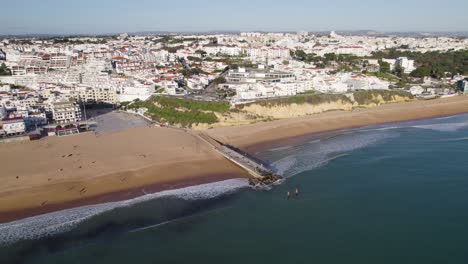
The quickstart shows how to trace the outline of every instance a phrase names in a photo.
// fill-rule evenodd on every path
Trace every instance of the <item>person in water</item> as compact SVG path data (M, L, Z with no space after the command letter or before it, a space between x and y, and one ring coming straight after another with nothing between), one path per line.
M298 197L299 193L299 191L297 187L295 189L295 193L296 199Z
M291 195L289 191L287 193L287 199L289 200Z

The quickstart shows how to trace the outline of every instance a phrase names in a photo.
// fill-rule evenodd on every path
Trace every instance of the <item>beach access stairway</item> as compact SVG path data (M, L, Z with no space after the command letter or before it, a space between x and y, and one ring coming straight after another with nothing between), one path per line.
M261 161L251 156L246 153L231 146L222 143L203 133L197 133L197 136L207 143L213 147L213 149L222 155L227 159L245 170L251 175L256 178L263 178L267 176L275 175L275 173L265 164Z

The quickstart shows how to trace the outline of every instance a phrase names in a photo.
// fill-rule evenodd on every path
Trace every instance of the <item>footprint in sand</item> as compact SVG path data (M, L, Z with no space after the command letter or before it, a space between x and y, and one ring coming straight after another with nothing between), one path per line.
M86 193L86 191L87 191L85 187L83 188L79 191L80 195L84 195L82 194Z

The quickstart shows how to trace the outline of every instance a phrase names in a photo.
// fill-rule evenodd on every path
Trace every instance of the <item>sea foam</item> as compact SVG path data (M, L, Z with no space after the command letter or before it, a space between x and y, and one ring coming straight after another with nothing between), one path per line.
M131 206L146 201L159 198L172 197L188 200L208 199L217 197L224 194L228 194L249 186L248 181L244 179L231 179L223 181L205 184L172 190L162 191L157 193L149 194L132 199L118 202L112 202L75 208L55 212L27 218L21 220L0 224L0 244L10 244L21 240L36 239L69 231L81 222L86 220L92 217L117 208Z
M377 143L389 138L398 136L400 133L384 130L376 130L368 132L357 131L353 133L349 133L338 135L328 139L323 139L319 141L312 141L296 147L294 153L285 153L286 157L281 154L282 158L272 163L279 174L288 177L296 175L302 172L316 168L324 165L335 159L345 156L348 152L366 147Z

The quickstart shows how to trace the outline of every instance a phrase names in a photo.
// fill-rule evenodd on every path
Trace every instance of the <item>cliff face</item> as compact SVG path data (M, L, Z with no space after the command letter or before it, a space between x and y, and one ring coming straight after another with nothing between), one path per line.
M206 129L215 127L239 125L279 119L299 117L330 111L349 111L356 108L370 108L385 104L408 101L414 100L412 95L406 92L382 91L368 91L364 92L359 92L342 95L328 95L324 94L296 96L296 97L266 100L239 106L227 113L223 114L217 114L218 122L214 124L200 124L193 127L196 129Z
M274 119L279 119L299 117L314 114L330 111L337 110L352 110L353 104L349 102L345 102L339 99L338 101L315 104L306 103L302 104L293 103L288 105L265 106L254 104L252 104L243 108L244 111L251 113L255 113L258 115L265 117L270 117Z

